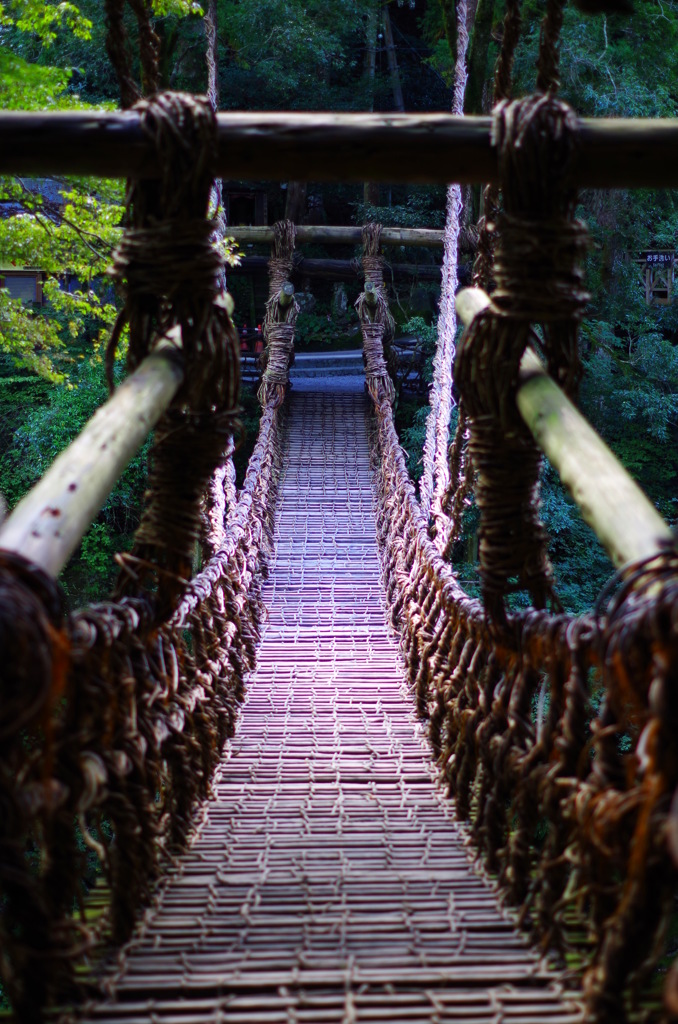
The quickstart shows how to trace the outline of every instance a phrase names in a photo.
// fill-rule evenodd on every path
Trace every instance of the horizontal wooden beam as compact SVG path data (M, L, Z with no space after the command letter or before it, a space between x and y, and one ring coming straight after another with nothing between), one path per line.
M329 245L337 244L346 245L361 245L363 227L352 226L298 225L296 229L296 240L298 244L311 243ZM380 241L383 246L396 246L403 245L420 247L443 248L443 231L436 229L382 227ZM227 226L227 234L239 243L272 243L274 239L273 227L268 226Z
M362 268L351 260L323 259L303 258L295 261L292 273L296 275L340 281L364 277ZM409 264L393 263L386 266L384 272L386 280L410 280L414 279L440 281L441 277L441 267L433 264ZM257 256L243 255L238 266L228 268L228 275L242 273L266 272L269 266L269 258L265 256Z
M613 453L551 378L534 352L528 349L522 358L516 401L520 414L540 447L559 474L562 482L578 506L583 518L593 529L616 567L620 568L627 563L655 556L674 542L671 529ZM489 297L478 288L468 288L457 294L456 305L460 320L468 327L475 316L489 304Z
M281 113L236 112L218 114L218 173L224 177L255 180L365 181L439 183L468 183L492 181L497 177L496 151L491 142L491 119L486 116L460 118L449 114ZM96 175L106 177L155 177L159 173L151 150L142 134L137 113L131 112L69 112L31 113L12 111L0 113L0 173ZM579 155L574 173L578 185L588 187L669 187L678 185L678 119L582 119L579 130Z
M95 414L75 440L59 456L41 479L21 501L0 528L0 548L16 552L29 559L54 578L59 575L101 508L120 475L171 401L183 380L183 370L175 358L168 358L168 351L177 347L169 344L165 349L150 355Z

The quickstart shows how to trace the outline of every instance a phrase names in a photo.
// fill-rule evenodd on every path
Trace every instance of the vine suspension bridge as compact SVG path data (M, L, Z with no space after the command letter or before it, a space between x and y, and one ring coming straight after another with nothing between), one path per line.
M576 326L584 308L577 262L584 242L572 208L576 182L643 185L653 145L678 149L675 125L582 126L551 94L500 107L490 123L440 118L421 129L421 119L338 119L328 144L345 153L339 168L325 154L325 175L393 178L394 155L406 153L398 173L434 181L456 176L439 156L438 139L450 144L459 180L501 180L504 200L492 298L477 288L460 294L457 309L466 329L454 364L464 417L427 510L416 496L395 431L389 349L391 331L378 224L363 231L365 287L356 307L363 332L365 376L289 380L297 306L289 283L295 246L294 224L274 226L260 431L243 486L236 490L231 456L237 425L240 352L206 213L212 174L218 160L282 175L317 175L318 151L328 145L326 117L283 122L215 119L200 100L172 93L155 95L127 114L77 118L0 114L1 169L131 172L127 226L113 265L126 302L111 339L109 364L124 326L130 324L129 377L0 529L0 627L4 659L0 712L0 931L2 980L19 1021L71 1013L96 1022L488 1022L617 1022L646 1011L668 1020L678 1009L678 980L670 970L660 998L648 994L675 896L678 563L670 530L576 410ZM156 431L147 506L110 601L66 615L55 580L116 478L151 428ZM619 575L595 613L574 619L558 610L536 507L542 448L608 549ZM472 480L480 513L482 602L463 593L448 556ZM87 893L82 845L97 854L102 881ZM517 588L531 595L532 607L516 611L506 599ZM382 155L367 168L359 147L367 137ZM200 543L203 567L190 570Z

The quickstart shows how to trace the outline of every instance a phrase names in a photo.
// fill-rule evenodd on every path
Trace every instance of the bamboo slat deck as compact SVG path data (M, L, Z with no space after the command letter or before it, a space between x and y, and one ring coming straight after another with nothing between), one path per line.
M291 398L290 433L276 529L276 561L265 591L269 618L238 731L217 778L196 839L176 869L139 936L117 965L111 1000L90 1010L87 1019L102 1024L217 1022L260 1024L465 1021L480 1024L574 1024L583 1020L582 1012L499 909L493 891L473 870L450 806L437 788L403 683L396 643L386 626L375 532L362 380L356 377L298 381Z

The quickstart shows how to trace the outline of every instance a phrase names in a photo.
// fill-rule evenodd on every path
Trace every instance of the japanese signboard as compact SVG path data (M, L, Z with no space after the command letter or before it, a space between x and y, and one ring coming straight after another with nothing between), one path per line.
M673 264L675 257L675 252L663 250L649 250L638 253L638 259L647 265L666 264Z

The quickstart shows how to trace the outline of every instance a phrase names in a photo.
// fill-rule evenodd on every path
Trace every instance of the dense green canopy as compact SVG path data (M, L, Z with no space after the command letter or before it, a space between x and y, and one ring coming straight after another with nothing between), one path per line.
M0 270L32 266L47 272L46 307L25 306L0 289L0 434L4 450L0 487L12 505L102 397L99 350L114 317L116 300L104 274L122 222L123 183L86 180L57 181L58 203L38 181L13 179L0 180ZM452 0L310 0L217 0L218 80L223 108L323 109L394 109L398 84L406 110L443 110L449 108L454 42ZM581 196L581 212L593 235L587 270L592 299L582 338L587 369L581 397L584 410L671 521L676 517L678 389L678 307L646 304L635 258L641 249L673 250L678 226L677 192L587 192ZM664 0L637 1L634 13L586 15L573 6L566 9L561 48L562 93L579 113L592 116L676 116L678 104L678 8ZM117 104L117 85L106 55L100 0L3 0L0 4L0 108L51 109ZM440 227L445 204L442 188L401 188L311 187L308 194L323 215L336 224L379 218L385 223ZM548 469L543 502L564 597L575 608L590 602L609 568ZM204 10L189 0L154 0L155 27L160 37L163 86L202 92L206 87ZM135 520L135 506L144 483L141 461L104 510L85 548L81 577L96 579L111 547L124 542ZM471 6L472 35L467 107L488 110L493 62L501 36L502 3L480 0ZM526 0L515 72L517 93L531 90L543 0ZM393 309L401 325L426 335L435 306L421 302L421 286L416 294L400 289ZM416 475L425 413L414 400L402 399L399 412L402 433ZM319 290L315 308L300 319L300 337L332 340L329 297ZM285 194L278 186L269 188L270 217L283 215ZM391 258L430 262L436 255L401 251ZM92 596L92 587L77 585L73 597ZM469 214L478 199L468 192ZM470 542L457 551L459 557L473 548ZM470 564L462 574L474 578Z

